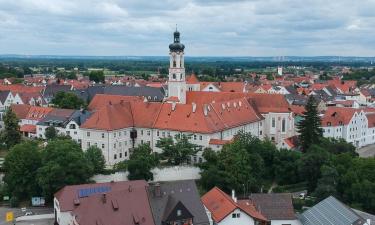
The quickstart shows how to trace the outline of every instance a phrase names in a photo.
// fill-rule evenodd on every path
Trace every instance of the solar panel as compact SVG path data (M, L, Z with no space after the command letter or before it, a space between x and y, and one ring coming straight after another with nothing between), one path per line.
M78 196L79 198L86 197L90 196L95 194L104 193L111 191L111 187L109 186L98 186L100 187L95 187L79 189L78 192Z

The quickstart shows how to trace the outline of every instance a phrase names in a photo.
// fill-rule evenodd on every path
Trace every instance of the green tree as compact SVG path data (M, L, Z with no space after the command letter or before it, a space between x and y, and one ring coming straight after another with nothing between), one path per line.
M65 92L58 92L54 97L51 102L51 103L57 107L61 108L70 109L77 109L84 108L86 107L86 103L81 99L74 94L75 93Z
M158 141L156 145L157 147L163 149L162 156L166 158L170 164L177 165L179 165L183 163L188 163L193 155L194 155L199 151L201 150L201 147L190 142L189 139L192 136L182 135L176 135L175 140L171 137L166 138L162 138Z
M142 144L135 148L133 152L130 156L130 158L127 163L128 171L129 172L128 177L129 180L136 180L143 179L147 181L149 180L153 180L153 174L151 171L151 169L157 166L159 161L157 156L156 155L152 153L152 150L148 144Z
M324 199L332 195L337 197L337 192L336 187L338 178L338 174L337 170L333 167L328 166L324 164L321 168L321 177L318 181L317 188L314 190L313 195L318 198L316 199L319 201Z
M275 158L273 167L275 176L275 180L277 183L282 185L293 184L297 183L301 181L298 170L299 162L301 158L302 154L300 152L287 150L285 149L281 149L281 150L277 152Z
M4 129L1 133L1 139L8 149L17 144L21 142L21 138L22 136L20 130L19 123L18 125L19 120L17 119L16 115L12 110L11 108L8 108L3 116L4 124Z
M101 70L97 71L90 71L90 73L88 74L90 81L95 81L97 83L102 82L103 84L105 79L104 72Z
M3 167L5 172L4 181L7 185L11 195L19 199L24 200L41 193L40 192L39 187L36 181L37 171L41 165L41 155L40 151L36 142L27 141L16 145L12 147L10 151L5 158Z
M307 152L302 155L300 162L300 167L299 167L301 177L308 182L308 190L311 191L315 190L318 180L321 176L321 167L326 164L327 164L330 159L330 154L324 149L319 146L315 145L312 145L308 150Z
M303 117L299 124L297 126L300 135L299 137L302 149L302 150L306 151L312 144L319 144L319 141L322 137L322 135L321 120L318 114L316 101L315 100L313 96L310 96L308 100L307 104L305 107L305 112L304 112L302 117Z
M80 184L89 182L89 178L93 175L93 170L80 147L74 140L61 140L57 139L48 143L48 144L42 152L42 166L38 170L37 181L41 188L44 196L48 199L52 199L54 193L66 185Z
M95 146L91 146L86 150L85 155L86 159L90 162L93 168L93 172L96 174L102 173L104 171L105 167L105 159L103 155L101 150L97 147Z
M55 127L51 126L50 126L46 128L45 131L45 135L46 139L50 140L56 138L57 136L57 131Z

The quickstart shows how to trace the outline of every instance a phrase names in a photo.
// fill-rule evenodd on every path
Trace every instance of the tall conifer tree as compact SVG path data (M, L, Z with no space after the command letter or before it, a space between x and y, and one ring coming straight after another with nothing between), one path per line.
M323 132L321 126L321 120L318 114L317 105L317 104L313 96L310 96L307 103L305 107L305 111L303 114L303 119L301 120L297 126L300 135L299 137L301 145L303 151L305 151L313 144L317 144L322 136Z

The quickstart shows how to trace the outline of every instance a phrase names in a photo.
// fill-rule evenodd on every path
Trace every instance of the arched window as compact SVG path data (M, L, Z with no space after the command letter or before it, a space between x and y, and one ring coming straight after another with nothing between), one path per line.
M176 67L176 61L174 59L173 63L173 67Z
M172 74L172 78L175 79L176 79L176 74Z

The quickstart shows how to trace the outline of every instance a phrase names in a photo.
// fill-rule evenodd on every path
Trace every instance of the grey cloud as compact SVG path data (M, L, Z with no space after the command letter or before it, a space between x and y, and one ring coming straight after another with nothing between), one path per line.
M373 25L375 21L374 13L375 3L371 0L358 1L346 0L198 0L165 0L161 1L137 0L26 0L12 1L0 0L0 53L99 55L167 55L168 45L172 40L172 33L177 22L188 55L316 55L330 55L355 53L361 55L375 55L374 35L375 31Z

